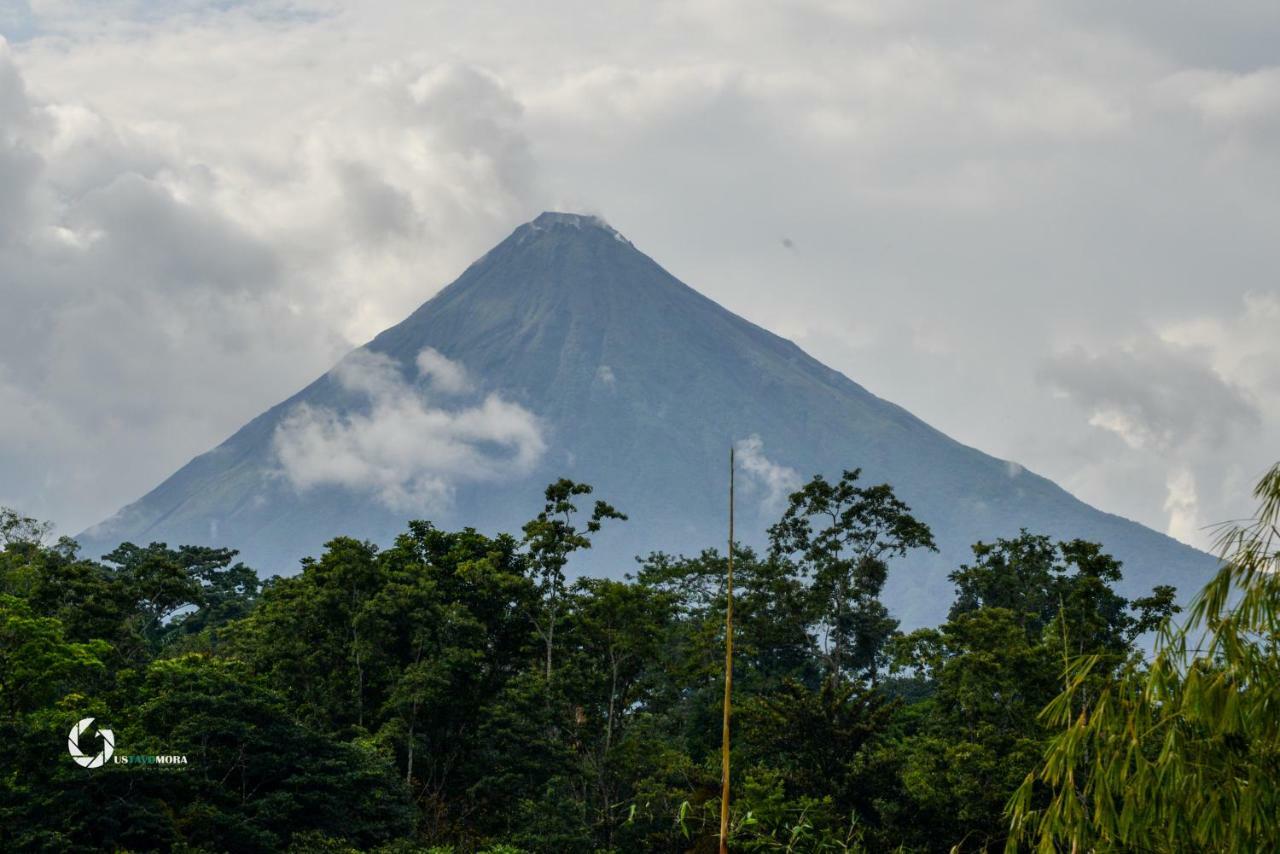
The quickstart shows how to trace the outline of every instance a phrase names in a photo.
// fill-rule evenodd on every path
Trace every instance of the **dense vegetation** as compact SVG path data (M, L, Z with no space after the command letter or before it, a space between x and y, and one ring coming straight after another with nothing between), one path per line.
M715 851L718 829L725 554L712 548L695 557L649 554L625 580L568 579L574 557L604 525L625 524L625 516L582 485L562 480L547 488L545 505L517 536L444 531L417 521L389 548L338 537L293 577L262 580L226 549L125 544L99 562L79 558L75 544L10 511L0 518L0 844L6 850L107 850L546 852ZM1053 541L1032 533L974 546L972 562L953 571L954 601L944 625L903 635L879 595L896 557L934 545L928 527L884 485L865 487L850 471L835 482L817 478L792 497L763 554L735 549L735 690L731 851L998 851L1010 836L1048 850L1274 850L1278 746L1274 551L1266 533L1280 503L1280 475L1264 483L1262 525L1228 534L1234 558L1192 612L1191 635L1168 628L1173 589L1128 602L1113 590L1122 567L1093 543ZM185 754L187 765L79 767L65 751L68 728L86 716L114 729L117 754ZM1137 652L1137 638L1163 626L1164 641L1151 664Z

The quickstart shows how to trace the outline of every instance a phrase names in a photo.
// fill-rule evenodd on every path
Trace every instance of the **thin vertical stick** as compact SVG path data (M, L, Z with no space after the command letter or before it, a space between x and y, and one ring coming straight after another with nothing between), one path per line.
M730 780L730 726L733 660L733 559L734 537L734 450L731 445L730 452L728 564L726 590L726 649L722 738L722 789L719 844L719 854L728 854L727 840L729 824Z

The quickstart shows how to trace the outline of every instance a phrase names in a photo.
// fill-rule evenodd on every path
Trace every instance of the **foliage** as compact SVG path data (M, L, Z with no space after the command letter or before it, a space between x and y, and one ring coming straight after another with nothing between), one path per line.
M572 552L592 547L589 534L598 532L604 519L626 520L626 516L604 501L597 500L584 529L579 529L573 520L579 509L573 502L575 496L588 495L594 490L591 486L562 478L546 487L544 509L523 527L525 545L540 600L540 609L533 623L545 646L545 677L549 687L552 679L555 632L563 605L565 582L565 567Z
M1026 839L1045 852L1064 846L1075 850L1270 851L1280 849L1280 720L1276 714L1280 688L1280 469L1277 465L1256 487L1260 509L1251 524L1227 527L1221 534L1223 568L1197 597L1185 625L1163 624L1151 663L1132 660L1116 672L1100 674L1108 662L1100 654L1078 655L1067 662L1064 690L1044 709L1045 721L1057 731L1038 766L1028 775L1009 805L1014 829L1009 848Z
M717 848L726 554L711 549L691 557L653 552L630 577L573 579L573 558L618 510L598 500L583 521L576 506L592 487L559 479L520 536L444 530L417 520L387 548L338 536L290 577L261 580L224 548L124 544L100 561L80 557L75 543L12 511L0 512L0 848L7 850L128 850L353 852L714 852ZM793 495L764 555L735 544L735 655L731 852L991 851L1007 843L1011 797L1016 838L1055 848L1267 851L1275 840L1275 596L1274 497L1255 526L1229 534L1232 559L1192 612L1192 629L1173 630L1175 592L1164 587L1131 602L1114 591L1123 567L1095 544L1030 534L974 545L974 560L951 573L957 595L944 625L903 635L879 595L896 557L932 545L932 535L886 485L863 487L852 470L835 483L817 477ZM67 731L84 716L114 729L118 754L183 754L182 766L80 768L65 752ZM1157 625L1165 628L1159 656L1145 665L1136 644Z
M884 664L884 646L898 626L879 599L888 573L887 559L917 548L937 550L928 526L911 516L909 507L897 498L889 484L859 487L860 470L845 471L837 484L818 476L791 496L783 518L769 530L774 556L797 556L809 579L815 614L820 620L829 676L866 675L873 683Z

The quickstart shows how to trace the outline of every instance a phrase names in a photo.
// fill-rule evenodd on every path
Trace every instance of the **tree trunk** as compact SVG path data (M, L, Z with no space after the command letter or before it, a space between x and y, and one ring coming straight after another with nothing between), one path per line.
M545 637L546 644L545 665L545 677L549 691L552 673L553 651L555 624L555 616L553 612L549 616L548 630Z
M357 709L358 725L363 728L363 668L358 643L358 636L353 626L352 634L353 642L353 649L357 674Z
M410 721L408 730L407 755L406 786L411 786L414 758L414 734L416 722L416 715L418 704L416 699L412 704Z
M611 687L609 700L605 746L606 756L610 748L614 718L617 677L617 664L616 655L611 648L610 653L611 675Z
M837 597L834 618L834 632L835 636L832 654L832 668L833 676L838 679L841 672L843 640L841 625L846 606L846 596L843 583L837 586Z

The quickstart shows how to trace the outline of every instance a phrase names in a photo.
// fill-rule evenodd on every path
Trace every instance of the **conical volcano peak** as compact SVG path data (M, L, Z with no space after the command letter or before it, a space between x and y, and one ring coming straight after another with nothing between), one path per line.
M584 232L593 230L603 232L621 242L631 244L628 240L602 218L596 215L554 211L545 211L518 230L530 233L551 232L562 230L573 230Z
M596 215L554 211L545 211L535 218L530 224L536 228L546 228L561 225L577 228L589 227L602 228L613 231L612 227L600 217Z
M940 552L889 575L884 600L908 628L943 621L952 594L948 572L972 559L970 544L1016 535L1022 527L1059 538L1098 541L1126 565L1124 595L1143 595L1155 582L1196 590L1215 566L1213 559L1135 524L1094 510L1038 475L964 446L804 353L799 347L732 313L681 282L597 216L548 211L525 223L403 321L378 335L360 357L256 418L212 452L202 455L81 540L87 554L105 554L126 541L232 546L267 572L287 570L303 555L316 553L338 532L383 543L392 543L411 517L493 532L520 530L546 483L565 477L590 484L631 520L593 548L585 571L618 574L654 549L695 554L723 537L724 450L739 442L744 543L762 547L789 494L809 476L860 468L867 484L886 482L932 530Z

